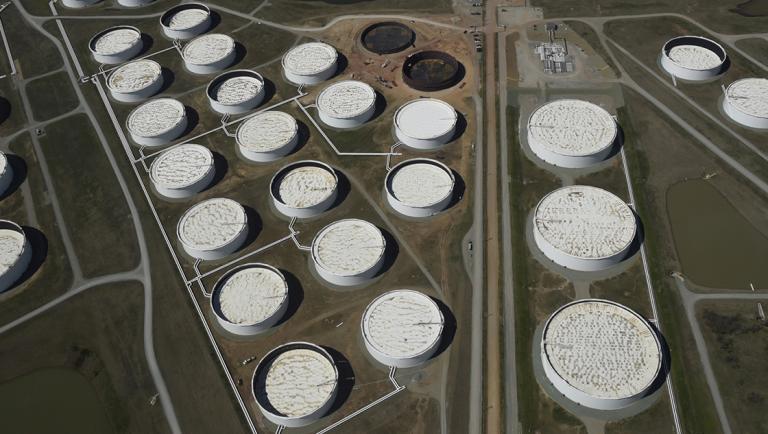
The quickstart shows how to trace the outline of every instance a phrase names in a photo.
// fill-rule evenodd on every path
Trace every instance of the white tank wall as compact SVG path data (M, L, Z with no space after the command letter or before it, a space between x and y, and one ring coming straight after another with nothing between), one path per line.
M155 81L145 88L131 92L119 92L110 88L110 93L113 99L120 102L129 103L134 103L141 102L150 98L158 93L162 89L164 82L162 72Z
M16 262L9 267L7 271L0 276L0 293L4 292L11 288L21 277L27 270L30 264L32 257L32 248L22 228L11 222L5 221L4 223L14 226L17 231L21 232L24 237L24 242L23 249L20 256L17 258Z
M337 63L333 63L329 68L315 74L307 75L299 75L284 69L285 78L292 83L299 85L313 85L321 83L333 77L337 70Z
M254 162L263 163L275 161L291 153L298 144L299 140L298 130L295 135L291 139L291 140L281 147L267 152L258 152L243 146L238 145L241 154L247 159Z
M61 0L62 4L66 7L75 8L83 8L97 3L101 0Z
M736 108L732 105L727 97L723 97L723 110L732 120L740 124L751 128L760 129L768 129L768 118L756 116L746 113Z
M124 63L132 59L142 51L144 47L142 38L140 37L135 43L126 49L120 52L112 54L101 54L92 49L95 39L92 39L89 43L89 47L94 60L103 64L114 65Z
M365 347L374 359L386 366L401 368L409 368L418 366L423 364L430 360L440 346L441 340L436 341L426 350L417 356L405 358L401 357L393 357L379 351L370 343L368 339L364 339Z
M201 65L190 63L185 60L185 66L191 73L202 75L216 73L228 68L234 63L236 56L236 50L233 50L220 60L209 64Z
M353 275L343 276L332 273L326 270L322 267L313 259L314 266L319 276L329 283L339 286L352 286L361 285L366 283L376 276L379 271L383 268L385 256L383 254L379 261L367 270Z
M154 188L158 194L165 198L172 199L179 199L188 198L204 190L209 186L210 186L216 174L213 164L207 174L202 178L194 183L182 188L167 188L152 180Z
M194 26L184 29L172 29L168 26L164 25L162 20L164 16L161 16L160 23L162 30L166 37L173 39L185 40L193 38L204 33L210 29L212 22L209 8L205 7L209 13L205 20ZM177 12L180 10L184 10L184 8L173 8L167 12L175 10Z
M182 242L182 246L185 252L194 258L205 260L216 260L221 259L238 251L243 245L249 234L248 227L248 222L246 221L242 230L232 241L225 245L216 249L204 250L189 246Z
M442 135L428 139L422 139L409 136L404 133L396 126L395 129L396 138L405 145L415 149L428 150L433 150L439 148L449 141L455 135L455 127Z
M321 121L327 125L335 128L346 129L354 128L362 125L366 122L371 119L375 112L375 103L366 111L356 116L345 118L336 117L328 114L318 107L319 116Z
M611 153L615 148L618 137L616 137L611 145L593 154L577 156L567 155L556 153L548 149L536 140L532 135L529 128L527 138L530 149L537 157L551 165L560 167L577 169L590 167L606 160Z
M165 145L179 138L185 131L188 125L188 120L185 112L181 122L171 129L161 134L149 137L144 137L136 135L128 129L132 139L136 144L150 147L161 146Z
M273 204L278 211L285 216L289 217L304 218L309 218L317 216L330 209L338 197L338 178L335 171L332 167L316 161L311 162L313 166L319 165L333 174L336 178L337 183L331 194L324 200L312 206L301 208L296 208L289 206L282 202L276 197L275 193L277 186L274 185L279 175L284 174L291 170L302 166L303 161L290 164L280 169L272 179L270 183L270 194Z
M138 7L147 5L154 2L154 0L117 0L117 3L123 6L130 7Z
M588 272L605 270L623 261L631 249L633 243L629 243L626 247L616 254L602 258L589 259L576 257L568 254L556 248L546 240L540 233L534 221L533 225L534 239L536 244L545 256L559 265L569 269Z
M716 67L698 70L684 67L674 62L668 57L666 48L669 43L678 38L673 38L672 40L668 41L662 46L660 58L660 64L668 73L678 78L691 81L703 81L708 80L717 76L722 72L723 68L724 60ZM725 51L720 45L715 42L710 40L710 42L717 44L725 53ZM690 38L707 39L698 37L685 36Z
M7 155L3 155L3 158L6 160L5 165L5 169L0 175L0 195L5 194L13 181L14 177L14 173L13 169L10 164L7 160Z

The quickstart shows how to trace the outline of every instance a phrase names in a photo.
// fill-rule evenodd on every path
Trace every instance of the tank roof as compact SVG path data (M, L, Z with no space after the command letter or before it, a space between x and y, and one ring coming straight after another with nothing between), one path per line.
M579 185L564 187L550 193L539 202L534 215L534 224L540 235L555 248L571 256L587 259L599 259L613 256L627 248L635 238L637 223L633 212L625 202L613 194L600 188Z
M106 55L111 55L120 53L132 47L141 40L141 33L135 28L121 26L112 29L108 29L97 35L91 46L93 51L99 54Z
M220 103L226 105L236 105L251 99L264 89L264 81L254 76L248 75L237 75L226 79L221 82L214 91L215 99Z
M355 219L346 219L329 224L316 235L312 243L312 257L316 264L331 273L340 276L348 276L357 274L371 269L378 263L384 254L386 245L382 232L373 224L363 220Z
M550 102L536 109L529 118L528 127L529 135L539 145L554 153L570 156L586 156L594 154L605 149L613 144L617 136L618 128L614 119L608 112L599 106L590 102L572 99L564 99Z
M292 165L292 166L278 181L278 186L277 190L279 195L278 200L288 206L294 208L307 208L319 204L331 196L337 187L338 181L336 174L324 167L318 164L299 164Z
M0 275L4 275L10 268L14 266L21 256L24 250L26 242L25 235L21 231L6 228L2 228L0 231Z
M132 133L142 137L152 137L162 134L171 130L182 122L186 115L186 110L184 105L177 100L170 98L157 98L149 101L135 108L130 114L127 121L127 127Z
M420 98L408 102L399 108L395 114L395 123L397 127L402 132L408 136L419 139L429 139L441 136L454 129L457 123L458 117L457 113L451 105L441 100L430 98Z
M261 323L277 313L288 297L288 286L282 274L273 267L262 264L248 264L225 276L218 284L214 291L215 305L218 304L218 313L228 322L238 325L252 325Z
M157 62L147 59L129 62L123 65L114 70L109 76L107 84L110 89L117 92L134 92L139 91L148 87L157 81L160 77L162 72L162 68Z
M728 86L726 90L726 95L727 101L731 106L740 111L749 115L762 118L768 118L768 79L760 78L746 78L735 81Z
M648 389L659 375L662 365L662 356L659 338L649 324L636 313L619 304L604 300L587 299L577 301L562 307L553 314L545 325L542 340L542 355L558 375L571 386L590 396L606 399L620 399L634 396Z
M174 189L186 187L195 183L206 176L213 168L214 163L212 153L205 147L195 144L184 144L170 149L160 154L152 163L150 169L150 177L155 184Z
M335 118L353 118L369 110L375 104L376 98L376 94L373 88L369 85L359 81L349 80L334 83L325 88L320 94L317 99L317 103L318 109Z
M418 159L414 161L407 161L393 168L389 187L393 196L399 201L409 206L422 207L430 206L443 200L453 192L455 181L452 173L440 163L425 159Z
M187 8L173 14L168 23L168 28L175 30L184 30L192 28L198 25L208 19L210 12L200 7L195 7L193 8ZM203 5L195 5L199 6Z
M333 47L325 43L319 42L309 42L295 47L288 51L282 58L282 64L285 69L297 75L313 75L325 71L337 62L338 53Z
M239 145L250 150L257 152L268 152L282 147L291 142L298 132L298 125L296 119L287 113L276 111L267 111L258 114L241 123L236 132L236 140Z
M182 217L178 225L178 235L181 242L190 247L202 250L213 250L227 245L236 239L241 233L247 229L247 218L244 208L238 203L230 199L222 198L214 198L199 203L188 210Z
M192 40L184 46L183 51L184 60L189 63L197 65L208 65L216 62L226 57L235 50L235 42L230 36L222 34L207 34L198 37Z

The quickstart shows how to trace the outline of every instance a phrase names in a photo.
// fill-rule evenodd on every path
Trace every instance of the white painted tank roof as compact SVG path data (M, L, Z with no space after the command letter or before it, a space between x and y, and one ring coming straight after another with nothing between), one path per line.
M335 118L352 118L362 114L372 108L376 100L376 94L373 88L367 84L359 81L351 80L347 80L334 83L325 88L320 94L317 99L317 103L318 109Z
M454 186L454 180L451 175L438 165L426 163L413 163L396 168L391 183L392 192L397 200L407 205L417 207L426 207L439 202L452 194Z
M624 250L635 239L637 222L631 209L623 200L611 193L599 188L588 186L567 186L554 191L542 199L536 209L534 219L536 228L544 239L560 251L575 257L587 259L598 259L612 256Z
M272 362L266 375L265 390L267 398L277 412L290 418L297 418L309 415L318 410L330 399L337 385L338 380L336 371L333 365L322 353L309 349L292 349L279 354Z
M333 194L337 186L337 179L335 175L324 168L316 166L308 165L294 168L281 179L278 190L281 202L290 207L295 208L307 208L319 204Z
M188 210L182 217L178 226L178 235L182 243L192 248L200 250L213 250L227 245L237 238L247 227L247 219L244 208L238 203L230 199L222 198L214 198L199 203Z
M124 51L132 47L139 42L141 38L141 34L134 29L122 28L118 28L105 33L94 42L94 51L99 54L106 55L116 54Z
M173 30L185 30L196 26L208 19L209 13L203 9L195 8L188 8L180 11L174 14L170 19L168 27Z
M383 256L385 251L385 240L381 231L374 225L366 221L357 219L348 219L335 222L327 226L317 234L312 243L312 256L316 263L328 272L341 276L347 276L359 274L373 268Z
M415 100L409 101L398 109L395 115L395 124L405 135L418 139L429 139L439 137L454 129L457 123L458 115L451 105L441 100L429 98L421 98Z
M136 92L146 88L155 83L161 77L161 67L156 61L146 59L144 60L139 60L127 63L117 68L109 77L108 82L108 86L111 90L122 93Z
M363 317L363 333L366 340L378 351L393 358L413 358L432 348L440 340L444 325L444 319L442 313L436 303L429 297L419 292L411 290L395 290L384 294L377 298L367 307Z
M235 76L227 79L217 86L214 93L217 101L222 104L229 105L236 105L251 99L261 92L264 86L264 82L255 77L242 75L244 76Z
M281 148L290 142L295 137L298 132L298 125L296 120L290 115L286 113L277 111L267 111L258 114L241 123L236 132L236 140L239 145L247 149L257 152L267 152Z
M530 117L528 125L530 136L536 143L548 150L557 154L571 156L586 156L594 154L612 145L616 137L618 129L614 118L605 110L599 106L590 102L572 99L564 99L550 102L536 109Z
M186 116L186 111L184 105L180 102L171 98L158 98L147 102L134 109L130 114L127 121L127 126L130 131L135 134L142 137L152 137L160 135L171 130L179 125L183 121Z
M204 178L213 168L214 163L212 153L205 147L195 144L185 144L170 149L160 154L152 163L150 169L150 175L153 183L171 189L180 189L193 184Z
M634 312L619 304L603 300L582 300L566 306L554 313L543 333L543 354L557 374L570 385L591 396L606 399L618 399L631 397L647 389L655 380L660 372L662 359L658 337L646 322Z
M282 61L283 67L290 72L299 75L311 75L320 73L328 69L337 62L338 53L333 47L327 44L319 42L309 42L295 47L290 50L283 56Z
M726 95L728 103L736 109L749 115L762 118L768 118L768 79L760 78L746 78L731 83L726 90Z
M189 42L183 49L183 56L186 62L197 65L208 65L216 62L228 56L231 52L235 50L235 42L230 36L222 34L207 34L196 38Z
M288 286L282 275L269 267L254 265L239 270L226 278L221 287L220 291L216 293L221 313L227 321L239 325L252 325L261 323L275 315L288 297Z
M5 153L0 151L0 175L4 174L6 171L8 167L8 162L7 157Z
M717 54L711 50L702 46L694 45L679 45L673 47L668 51L667 56L675 63L683 67L694 70L708 70L719 66L723 62Z
M5 274L17 262L23 251L26 240L23 234L17 231L9 229L0 229L0 275Z

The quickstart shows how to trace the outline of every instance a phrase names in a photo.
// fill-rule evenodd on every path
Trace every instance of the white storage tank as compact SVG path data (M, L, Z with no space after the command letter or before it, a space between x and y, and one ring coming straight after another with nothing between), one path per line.
M361 327L364 343L371 356L384 365L400 368L408 368L417 366L426 362L433 356L439 347L445 324L444 316L436 302L421 292L405 289L386 292L371 302L364 312Z
M177 228L177 235L186 253L195 258L203 260L217 260L232 254L241 248L248 236L248 222L246 212L242 205L230 199L224 198L213 198L199 203L188 210L179 221Z
M211 12L207 5L199 3L183 3L168 10L160 17L160 24L165 35L169 38L183 40L190 39L208 31L211 26Z
M215 175L215 167L212 153L206 147L195 144L184 144L170 149L161 153L152 163L150 167L150 177L155 190L164 197L174 199L190 197L206 189L211 183Z
M153 96L159 92L163 85L163 81L162 68L156 61L146 59L128 62L114 70L109 76L107 81L107 85L113 98L119 102L133 103L145 100Z
M32 250L25 233L22 227L8 220L0 220L0 293L6 291L16 283L27 270L32 258Z
M746 78L734 82L729 85L725 91L723 102L723 108L725 112L731 119L740 124L749 127L759 129L768 129L768 79L760 78Z
M99 0L61 0L63 5L70 8L84 8L95 4L101 1Z
M267 111L258 114L241 123L236 132L236 141L240 152L246 159L256 162L271 162L290 154L298 144L299 140L298 124L295 118L286 113L277 111Z
M141 146L160 146L165 145L181 136L188 126L188 121L185 106L177 100L170 98L157 98L149 101L137 107L129 114L126 125L133 141Z
M704 81L715 77L722 73L727 57L725 49L718 43L710 39L698 36L681 36L668 40L662 48L660 60L661 66L670 74L678 78L691 81Z
M8 160L7 156L4 152L0 152L0 196L5 194L12 183L14 178L14 172L12 167Z
M312 42L299 45L291 49L282 57L282 64L285 76L290 82L299 85L310 85L317 84L333 77L337 70L338 52L331 46L321 42Z
M408 102L399 108L394 114L395 132L396 138L404 144L412 148L429 150L438 148L452 139L455 134L458 120L458 115L451 105L438 99L430 98L420 98Z
M154 2L156 0L117 0L117 4L127 7L139 7L147 5Z
M275 348L260 361L254 372L251 385L254 398L262 414L275 425L293 428L302 427L317 421L329 413L337 396L340 378L336 364L332 356L320 346L305 342L291 342Z
M561 188L550 193L539 202L534 213L534 239L537 246L549 259L566 268L582 271L597 271L606 269L626 259L637 236L638 223L632 210L624 201L612 193L596 187L578 185Z
M371 119L375 112L377 95L373 88L365 83L353 80L347 80L334 83L325 88L317 98L317 106L320 118L327 126L343 129L353 128L361 125Z
M399 213L410 217L421 218L438 214L449 206L453 198L453 194L456 181L451 169L442 163L431 159L418 158L400 162L388 172L385 181L387 200L391 207Z
M210 300L212 309L219 324L230 333L247 336L264 332L279 322L286 313L288 306L289 289L285 278L279 270L269 265L256 263L239 266L231 270L219 279L214 287Z
M527 139L532 152L546 162L555 166L570 168L585 168L604 161L614 151L619 136L617 122L607 111L595 104L585 101L573 99L563 99L546 103L535 110L529 118L527 128Z
M280 169L272 179L270 183L270 193L275 208L282 214L288 217L307 218L314 217L328 210L334 203L338 196L338 186L339 180L335 170L330 165L317 161L305 160L292 163Z
M130 60L139 54L144 49L141 32L137 28L130 26L115 26L102 31L96 34L89 42L89 48L94 59L98 62L104 64L119 64Z
M320 277L331 284L341 286L351 286L364 284L377 275L384 265L385 259L386 241L380 229L370 222L358 219L344 219L330 224L321 230L312 241L311 250L312 260L315 268Z
M240 114L252 110L261 104L265 95L265 84L264 79L259 73L249 70L234 70L223 73L210 82L206 90L209 102L214 110L221 114Z
M197 74L212 74L223 70L231 66L234 62L236 58L236 51L235 42L230 36L222 34L208 34L197 37L186 44L182 50L184 62L187 69L191 72Z
M568 304L555 311L544 326L541 343L541 358L545 374L554 387L567 398L583 406L600 410L616 410L629 406L656 390L657 381L663 373L663 354L659 337L647 321L630 309L612 301L595 299L583 299Z

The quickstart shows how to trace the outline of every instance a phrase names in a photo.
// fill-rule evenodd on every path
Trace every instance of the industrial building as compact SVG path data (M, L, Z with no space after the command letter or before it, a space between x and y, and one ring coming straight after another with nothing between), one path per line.
M160 17L160 22L163 32L168 38L181 40L185 40L193 38L208 31L211 26L211 12L208 6L198 3L184 3L169 9Z
M661 65L668 73L677 78L692 81L704 81L718 76L723 70L727 57L725 49L715 41L699 36L681 36L668 40L662 48L660 60Z
M404 161L393 167L386 176L385 185L387 200L390 206L399 213L409 217L419 218L428 217L439 213L447 208L451 203L456 182L454 175L451 169L439 161L423 158L417 158Z
M222 276L215 285L210 298L211 307L220 326L227 331L234 334L248 336L264 332L280 321L286 313L288 306L289 289L285 277L278 269L266 264L253 263L239 266L232 269Z
M155 189L160 195L166 198L176 199L190 197L206 189L211 183L215 175L215 167L212 153L206 147L195 144L184 144L167 150L154 159L150 167L150 178Z
M344 219L330 224L321 230L312 241L311 252L313 265L319 276L330 284L340 286L352 286L364 284L377 275L384 265L386 246L386 241L380 229L370 222L358 219Z
M420 98L408 102L400 107L395 113L394 117L395 131L396 138L404 144L412 148L429 150L438 148L452 139L456 133L458 114L450 104L434 98Z
M546 257L563 267L580 271L597 271L609 268L626 259L637 236L638 223L632 210L623 200L608 191L590 186L576 185L561 188L550 193L541 200L534 211L533 224L534 241Z
M563 306L553 313L544 325L540 349L544 373L556 390L567 398L583 406L600 410L615 410L627 407L653 392L658 386L657 381L663 373L663 354L659 337L648 322L629 308L608 300L582 299Z
M236 58L236 49L235 42L230 36L222 34L206 34L195 38L186 44L182 50L182 54L186 68L191 72L197 74L212 74L223 70L231 66L234 62Z
M371 119L375 112L377 95L374 89L366 83L353 80L346 80L331 84L320 93L316 103L320 119L327 125L335 128L346 129L357 127Z
M723 107L724 112L733 120L738 123L745 126L758 129L768 129L768 79L762 78L747 78L733 82L724 90Z
M282 214L288 217L307 218L314 217L330 209L334 204L338 196L338 188L339 180L335 170L330 165L317 161L305 160L292 163L280 169L272 179L270 183L270 194L275 208Z
M544 161L555 166L570 168L585 168L601 162L610 156L618 144L618 126L615 120L606 110L595 104L585 101L573 99L563 99L546 103L534 110L529 118L527 126L527 138L528 144L533 153Z
M0 293L6 291L16 283L26 271L32 259L32 249L30 244L22 227L15 223L7 220L0 220Z
M439 347L445 324L444 317L437 303L428 296L418 291L403 289L386 292L373 300L364 311L361 327L364 343L371 356L384 365L400 368L409 368L423 364L433 356Z
M305 342L292 342L274 348L260 361L254 372L251 386L254 398L261 412L268 420L277 425L292 428L305 426L317 421L331 410L339 389L339 372L333 357L321 346Z
M337 72L338 54L335 48L325 43L319 42L311 42L299 45L288 51L282 58L282 63L284 74L287 80L297 85L312 85L320 83L332 77Z
M116 26L102 31L96 34L89 42L89 49L94 59L98 62L104 64L119 64L130 60L139 54L144 48L141 32L137 28L130 26Z
M14 178L14 172L12 167L5 153L0 151L0 196L4 196L12 183Z
M149 101L137 107L129 114L126 125L133 141L141 146L162 146L180 137L189 125L185 106L177 100L170 98L158 98Z
M228 256L241 248L248 236L248 220L245 210L242 205L230 199L222 198L213 198L199 203L187 210L180 220L177 227L177 236L185 252L194 258L204 260L216 260Z
M114 70L109 76L107 80L107 86L110 91L111 96L116 100L121 102L132 103L143 101L153 96L159 92L164 84L161 66L157 62L147 59L127 63Z
M61 0L62 4L66 7L73 8L84 8L96 4L102 0Z
M277 111L267 111L258 114L241 123L236 132L236 140L239 151L246 159L256 162L269 162L274 161L287 155L293 151L299 142L298 124L295 118L286 113Z
M264 79L259 73L249 70L232 70L224 73L216 77L207 87L206 93L211 106L215 111L221 114L240 114L252 110L262 103L265 95Z

